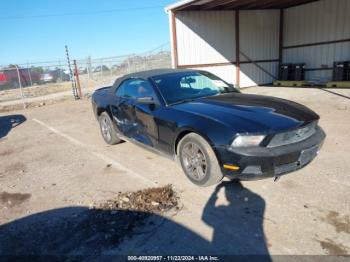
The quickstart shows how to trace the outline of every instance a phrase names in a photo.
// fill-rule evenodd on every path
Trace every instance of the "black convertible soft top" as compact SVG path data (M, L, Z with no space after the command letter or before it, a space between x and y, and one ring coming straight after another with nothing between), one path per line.
M117 79L116 80L113 85L112 88L113 89L117 88L124 80L131 78L136 78L147 79L151 77L168 74L182 72L192 72L197 71L199 70L189 69L154 69L152 70L142 71L128 74L121 77Z

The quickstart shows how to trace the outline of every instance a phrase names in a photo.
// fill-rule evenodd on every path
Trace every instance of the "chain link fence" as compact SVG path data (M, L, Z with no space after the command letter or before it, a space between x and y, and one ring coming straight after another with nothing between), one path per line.
M63 59L62 60L43 62L34 62L0 67L0 107L13 104L22 104L25 106L30 103L44 99L54 99L63 96L68 96L72 94L72 86L67 61ZM76 59L77 69L83 94L87 92L91 92L97 87L110 84L117 78L125 74L158 68L171 68L171 57L168 43L145 53L99 58L94 58L90 57L83 59Z

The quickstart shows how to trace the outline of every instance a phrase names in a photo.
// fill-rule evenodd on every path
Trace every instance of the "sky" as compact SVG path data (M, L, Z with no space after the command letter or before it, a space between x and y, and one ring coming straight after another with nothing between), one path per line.
M48 61L66 58L64 46L68 45L71 56L75 58L85 58L89 55L93 58L106 57L145 52L170 41L168 17L163 8L177 0L54 0L7 0L1 2L0 23L0 65L6 65L12 63L19 63Z

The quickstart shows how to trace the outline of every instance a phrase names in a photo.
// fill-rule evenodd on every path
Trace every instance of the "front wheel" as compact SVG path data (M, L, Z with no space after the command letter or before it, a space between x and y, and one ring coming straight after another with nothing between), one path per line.
M183 138L179 143L178 148L178 154L181 165L184 172L191 182L199 186L205 187L213 185L219 183L223 179L223 175L220 168L218 161L214 152L212 148L204 138L199 135L195 133L190 133Z
M112 145L117 144L121 142L121 139L117 136L117 132L116 132L113 124L112 121L107 113L108 112L103 112L99 117L99 121L101 133L103 138L106 143Z

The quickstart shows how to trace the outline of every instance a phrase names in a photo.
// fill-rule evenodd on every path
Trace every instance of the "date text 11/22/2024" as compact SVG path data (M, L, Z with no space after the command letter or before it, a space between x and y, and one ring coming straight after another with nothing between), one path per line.
M135 261L140 260L145 261L219 261L220 259L216 256L210 256L205 255L201 256L128 256L128 261Z

